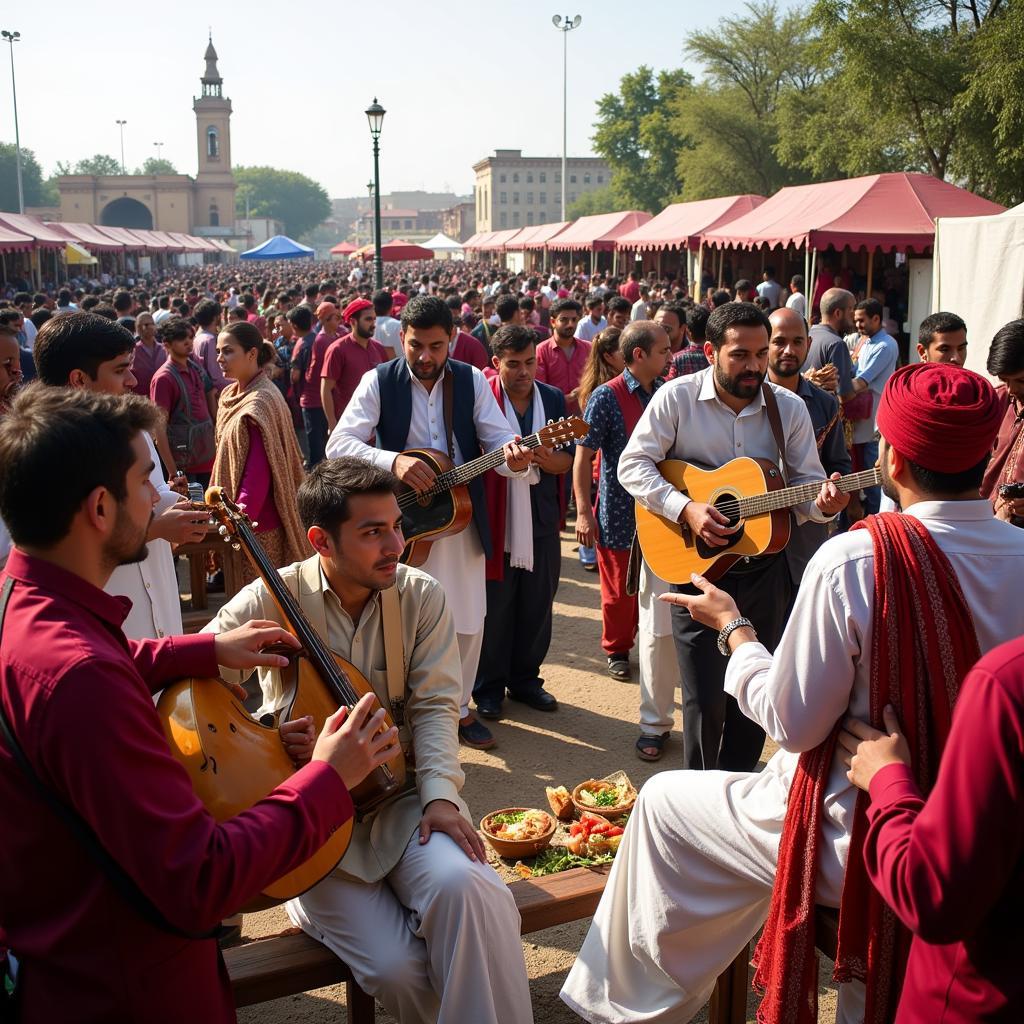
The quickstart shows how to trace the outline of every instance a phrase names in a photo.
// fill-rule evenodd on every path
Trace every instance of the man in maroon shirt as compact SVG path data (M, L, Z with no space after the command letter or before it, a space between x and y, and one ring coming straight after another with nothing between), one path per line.
M384 714L371 712L372 700L331 717L318 741L313 760L246 812L219 824L196 799L186 770L171 756L151 694L180 676L216 677L218 664L244 669L287 661L262 649L272 642L298 646L291 634L270 622L251 622L229 633L129 642L120 629L127 603L101 591L114 567L144 558L146 533L157 495L149 480L152 463L142 431L153 430L156 411L142 398L38 387L21 394L0 424L0 511L16 545L0 578L0 709L15 743L0 734L0 947L12 951L17 970L20 1024L198 1021L225 1024L235 1019L229 983L214 938L185 938L209 931L272 882L308 859L354 812L348 792L394 748L396 730L373 738ZM165 920L162 928L139 914L14 758L16 743L39 785L78 816L100 845Z
M321 378L328 348L339 336L341 316L337 306L331 302L321 302L316 308L316 317L321 327L309 347L304 343L294 356L292 365L301 371L301 379L299 400L308 444L308 470L312 468L325 458L325 448L328 435L328 424L321 397Z
M352 332L338 338L327 348L321 373L321 399L329 433L333 430L349 402L363 374L390 358L386 349L374 340L376 320L373 303L365 299L355 299L346 306L342 318Z
M895 1024L972 1024L983 1021L1017 1024L1024 1019L1024 982L1019 963L1019 940L1024 904L1024 637L991 650L972 668L962 685L934 787L925 801L911 769L909 751L891 707L884 712L888 736L857 720L847 720L841 739L851 782L870 794L865 856L870 879L900 919L914 934Z

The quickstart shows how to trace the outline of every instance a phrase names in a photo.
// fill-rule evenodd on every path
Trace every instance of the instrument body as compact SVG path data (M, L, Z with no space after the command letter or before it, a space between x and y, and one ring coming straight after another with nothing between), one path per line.
M503 449L497 449L457 467L445 453L431 449L410 449L402 453L424 461L436 474L435 484L427 493L419 494L403 483L397 498L403 515L403 530L406 546L401 562L418 567L424 563L434 542L461 532L471 522L473 509L468 486L470 480L505 462ZM554 421L519 442L525 448L558 448L587 435L590 426L580 417L574 416Z
M742 558L766 556L783 551L791 535L790 508L816 496L823 481L787 487L779 467L769 460L744 457L736 459L717 469L705 469L681 460L666 460L658 465L659 472L672 485L695 501L709 504L719 509L738 530L728 538L727 547L711 547L681 524L672 522L637 503L635 507L637 535L644 558L653 573L668 583L690 584L692 573L697 573L712 581L717 580ZM841 491L848 492L876 484L879 479L877 468L846 476L835 482Z
M165 688L157 706L172 753L189 773L196 794L219 822L230 818L256 804L297 770L285 751L276 722L268 726L255 720L220 679L185 679ZM317 732L342 703L352 707L364 693L374 692L371 685L355 667L331 652L309 623L298 604L261 547L246 516L215 487L207 495L207 501L218 518L225 539L243 547L280 608L287 629L299 639L303 647L281 671L287 699L281 721L311 715ZM251 912L297 896L325 877L340 861L349 845L354 825L351 820L335 832L318 852L303 864L265 888L260 899L241 909ZM366 814L413 784L407 774L404 753L400 751L351 792L359 815ZM395 724L388 711L383 729Z

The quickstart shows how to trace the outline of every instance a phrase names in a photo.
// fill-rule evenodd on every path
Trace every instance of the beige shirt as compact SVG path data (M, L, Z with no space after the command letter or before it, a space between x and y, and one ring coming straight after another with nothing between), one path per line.
M460 766L457 728L462 688L461 664L454 626L441 586L423 571L400 565L397 572L407 682L405 718L412 735L416 764L416 788L355 825L351 845L336 870L343 875L367 882L378 881L396 866L429 801L447 799L469 820L468 810L459 795L465 778ZM322 573L318 556L279 570L284 581L297 596L304 614L332 652L351 663L368 679L383 706L389 707L383 628L379 594L367 603L357 623L352 620ZM284 622L280 611L263 581L256 579L229 601L202 632L221 633L255 618ZM285 692L278 671L259 669L264 702L257 715L280 712L289 706L293 695ZM241 682L247 673L220 668L223 679Z

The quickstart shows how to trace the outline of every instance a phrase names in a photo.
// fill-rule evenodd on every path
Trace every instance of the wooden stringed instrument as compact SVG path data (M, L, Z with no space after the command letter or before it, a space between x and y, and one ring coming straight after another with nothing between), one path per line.
M730 525L741 527L727 538L727 546L713 547L682 525L650 511L637 502L635 507L637 536L645 560L653 573L667 583L690 584L691 573L697 573L712 581L722 577L740 558L770 555L783 550L790 538L791 522L788 509L816 497L824 480L786 487L779 467L769 460L745 457L732 460L718 469L706 470L681 460L665 460L657 466L664 479L693 500L715 506L728 520ZM842 477L834 482L840 491L848 493L879 484L881 471L874 468Z
M157 707L171 751L187 770L198 798L218 821L228 820L260 801L297 770L282 744L276 721L267 725L253 718L234 694L218 679L190 679L178 681L162 691ZM298 602L268 558L252 529L254 525L220 488L210 488L205 496L225 541L244 549L281 611L286 628L301 641L301 651L281 650L293 656L288 667L280 670L288 699L278 719L284 721L311 715L318 735L326 719L343 704L351 708L372 686L353 665L333 654L305 617ZM257 900L241 909L252 912L292 898L311 888L334 869L348 848L354 824L351 820L337 830L311 859L268 886ZM414 785L401 750L350 793L360 817ZM395 724L387 706L383 730Z
M472 479L505 462L504 450L500 448L456 467L447 454L433 449L410 449L400 453L423 460L435 473L437 477L429 490L419 493L407 485L401 485L397 498L403 517L403 533L407 544L401 560L404 564L419 566L424 563L434 542L461 532L471 521L473 508L468 486ZM559 448L587 435L590 426L580 416L572 416L554 421L519 442L524 448Z

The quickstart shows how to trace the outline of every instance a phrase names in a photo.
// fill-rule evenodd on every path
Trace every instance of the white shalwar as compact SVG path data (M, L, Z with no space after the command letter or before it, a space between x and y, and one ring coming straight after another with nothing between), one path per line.
M440 582L456 626L463 670L463 690L460 715L466 717L477 672L486 609L485 554L475 527L471 524L460 533L434 543L421 569ZM399 452L381 449L371 445L381 414L379 378L375 370L365 372L326 445L327 457L355 456L390 471ZM406 448L426 448L444 451L447 445L443 408L443 373L429 390L411 374L412 409ZM516 438L497 403L487 380L479 370L473 367L474 393L473 417L477 435L485 451L496 449ZM454 462L459 466L481 454L471 451L467 459L453 436ZM517 474L502 463L495 470L506 477L524 476L529 470Z
M828 540L809 561L792 615L774 657L759 642L742 643L730 658L725 686L747 716L760 723L781 748L760 773L676 771L660 773L643 786L589 933L561 992L562 1000L590 1022L685 1024L707 1003L717 977L758 930L767 915L788 794L800 753L821 744L841 716L868 717L874 583L872 543L867 530L857 530ZM994 518L985 501L921 502L906 511L923 522L952 564L972 613L982 653L1022 633L1024 625L1018 585L1024 571L1024 532ZM856 793L837 756L826 785L824 830L819 860L816 902L835 907L840 900ZM841 985L838 1020L850 1024L862 1018L863 985Z
M657 598L668 591L668 585L648 569L646 562L642 562L638 593L639 615L638 644L639 648L640 732L646 735L659 735L673 728L675 690L680 684L680 675L672 633L670 606Z
M172 549L167 540L155 539L147 542L148 554L141 562L116 567L104 588L107 594L129 597L133 605L123 625L124 636L134 640L151 639L180 635L183 631L179 591ZM182 500L182 496L170 488L162 473L161 464L150 434L143 432L154 466L149 480L160 495L153 515L158 516Z

